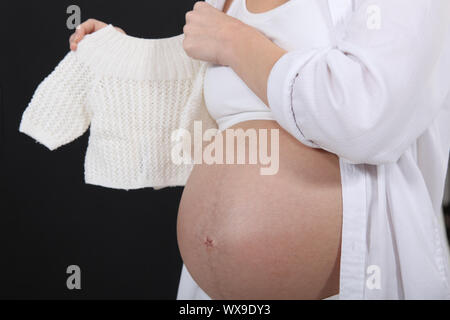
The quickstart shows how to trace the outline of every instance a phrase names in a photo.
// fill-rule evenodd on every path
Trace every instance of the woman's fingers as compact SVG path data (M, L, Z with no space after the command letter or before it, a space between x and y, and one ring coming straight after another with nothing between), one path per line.
M74 51L77 49L78 44L84 37L87 32L84 30L89 30L87 29L91 24L92 26L93 22L89 20L78 26L75 32L70 38L70 48L73 52Z
M95 32L107 26L107 24L103 22L99 21L95 19L88 19L88 20L81 24L77 27L75 32L71 35L69 39L70 47L71 50L74 51L76 50L79 42L87 35ZM125 31L118 27L115 27L117 31L118 31L125 34Z
M116 30L124 34L126 34L124 30L118 27L115 27Z
M78 26L74 34L72 34L69 40L70 44L70 48L73 52L74 51L76 50L79 42L83 39L85 35L93 33L107 26L107 24L103 22L99 21L95 19L89 19L86 21Z
M74 41L75 35L77 33L73 33L70 37L69 40L70 48L72 51L76 50L76 45Z
M205 1L197 1L194 6L193 10L186 13L186 23L183 29L185 37L183 41L183 47L186 53L192 58L221 65L226 65L225 59L225 55L230 49L228 45L230 39L240 35L233 34L234 30L240 30L234 27L241 21L230 16L215 8Z

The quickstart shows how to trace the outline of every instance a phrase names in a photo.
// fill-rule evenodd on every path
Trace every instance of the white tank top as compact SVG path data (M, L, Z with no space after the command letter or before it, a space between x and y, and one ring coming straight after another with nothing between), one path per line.
M276 44L287 51L306 49L330 45L331 41L329 33L328 18L324 16L319 6L321 1L313 0L291 0L269 11L261 13L251 13L246 6L246 0L233 0L227 14L238 19L260 31ZM211 65L206 72L204 84L204 96L206 105L210 114L216 121L221 131L241 122L252 120L274 120L270 110L261 99L256 96L231 68L217 65Z

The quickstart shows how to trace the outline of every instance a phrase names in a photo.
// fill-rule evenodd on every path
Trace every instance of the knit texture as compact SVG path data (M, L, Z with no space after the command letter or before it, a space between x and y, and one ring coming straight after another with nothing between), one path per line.
M28 135L52 150L71 142L80 136L90 127L89 143L85 161L85 183L118 189L135 189L149 187L159 188L171 186L184 186L192 170L193 164L175 164L172 160L172 133L178 129L186 129L194 137L194 121L202 121L203 130L218 127L207 111L203 96L203 80L208 64L188 57L182 48L183 35L162 39L141 39L122 34L110 25L82 39L76 52L69 52L50 75L39 85L23 115L19 130Z

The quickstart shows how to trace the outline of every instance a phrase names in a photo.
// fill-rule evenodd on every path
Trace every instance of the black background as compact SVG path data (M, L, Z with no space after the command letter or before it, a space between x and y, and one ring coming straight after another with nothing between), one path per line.
M182 265L176 242L176 218L182 188L170 188L157 191L146 189L135 191L113 190L84 184L84 160L89 132L72 143L52 152L28 137L18 132L21 117L37 86L54 68L69 50L68 39L74 30L67 30L66 21L69 16L66 12L68 6L75 4L81 8L82 19L95 18L121 27L132 36L151 38L169 37L182 33L186 12L191 10L195 1L70 1L21 1L1 0L0 5L0 25L1 137L0 266L0 298L30 298L95 299L99 298L118 299L175 299ZM66 267L77 264L81 268L82 290L69 291L66 286Z

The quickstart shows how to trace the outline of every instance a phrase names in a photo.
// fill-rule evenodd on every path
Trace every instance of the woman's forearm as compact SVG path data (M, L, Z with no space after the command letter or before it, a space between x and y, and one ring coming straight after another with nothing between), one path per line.
M224 42L232 46L226 59L225 64L231 67L236 73L259 98L269 107L267 96L267 82L273 66L287 51L276 45L263 34L250 26L243 24L235 26L236 30L228 30L229 34L229 41Z

